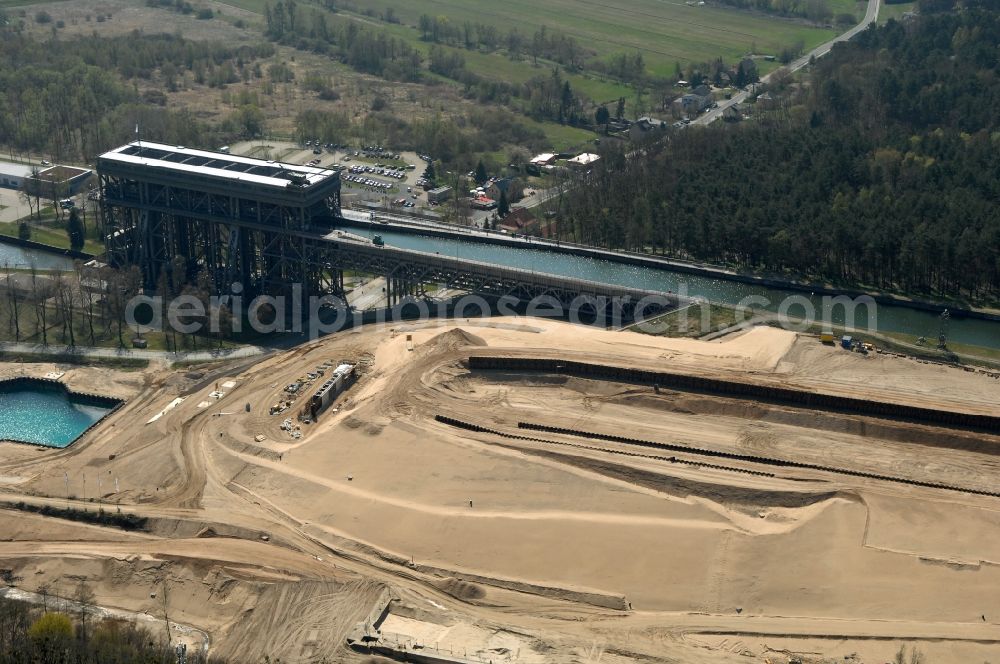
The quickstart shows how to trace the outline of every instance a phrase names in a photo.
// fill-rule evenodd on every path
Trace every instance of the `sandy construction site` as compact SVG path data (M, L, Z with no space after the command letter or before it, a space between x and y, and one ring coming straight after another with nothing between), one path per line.
M437 662L890 662L902 645L920 650L928 664L1000 661L1000 500L999 435L971 429L552 372L470 369L469 356L540 357L661 371L982 415L998 415L1000 381L986 373L822 346L817 339L763 326L713 342L653 337L533 319L497 318L363 328L262 358L183 369L152 368L138 374L79 367L64 374L66 384L128 398L126 405L65 451L0 442L0 569L15 570L23 590L68 595L84 579L102 606L163 618L193 628L193 642L235 662L371 662L394 650ZM344 361L358 364L359 379L314 423L295 418L323 378L309 380L292 396L285 386ZM148 519L145 531L132 532L46 517L14 508L18 503L133 513ZM57 367L27 364L2 370L45 373ZM82 497L83 480L94 491L101 476L102 495ZM268 413L284 400L292 403L282 413Z

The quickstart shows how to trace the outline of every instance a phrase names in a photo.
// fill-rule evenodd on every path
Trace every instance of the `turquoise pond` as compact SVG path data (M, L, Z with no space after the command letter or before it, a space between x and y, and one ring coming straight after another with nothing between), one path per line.
M69 393L61 386L40 381L18 380L0 384L0 440L9 440L58 448L66 448L92 425L113 410L113 404L100 405L96 399Z

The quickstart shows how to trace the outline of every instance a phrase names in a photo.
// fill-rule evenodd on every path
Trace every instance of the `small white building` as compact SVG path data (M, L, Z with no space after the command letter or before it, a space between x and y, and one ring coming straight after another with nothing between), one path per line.
M30 165L0 161L0 187L12 189L20 189L25 179L29 178L32 174L32 166Z
M452 194L452 188L447 186L443 186L430 190L428 193L428 202L431 203L440 204L449 200Z
M531 164L537 167L542 167L554 165L557 159L557 155L553 153L542 153L531 159L530 164Z
M583 153L573 158L568 160L568 164L572 167L579 168L587 168L600 159L599 155L591 153Z

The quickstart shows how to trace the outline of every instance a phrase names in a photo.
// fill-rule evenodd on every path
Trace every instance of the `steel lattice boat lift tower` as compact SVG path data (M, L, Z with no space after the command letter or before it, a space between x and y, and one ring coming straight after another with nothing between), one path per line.
M343 273L312 256L309 238L329 231L341 214L341 185L339 169L303 166L138 140L101 155L96 163L101 190L101 209L109 261L113 266L138 265L146 288L155 288L163 270L184 269L183 281L192 281L200 271L207 270L220 292L238 281L247 294L291 295L291 284L302 284L303 294L343 293Z

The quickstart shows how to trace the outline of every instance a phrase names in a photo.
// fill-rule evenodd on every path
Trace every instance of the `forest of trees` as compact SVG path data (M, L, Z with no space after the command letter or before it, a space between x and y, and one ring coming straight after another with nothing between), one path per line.
M925 2L921 19L871 29L818 62L810 79L784 107L738 126L673 132L668 140L646 146L640 155L609 150L597 167L574 189L560 233L585 242L731 264L742 269L787 272L844 283L994 301L1000 292L1000 204L1000 81L997 76L1000 13L981 9L956 10L948 0Z
M193 82L220 87L255 75L254 61L274 54L274 46L267 44L234 47L217 43L195 42L169 35L146 35L136 32L123 37L104 38L96 36L42 41L21 32L0 29L0 143L20 150L45 152L58 160L88 160L109 147L133 139L135 123L140 123L145 135L180 144L212 144L219 141L219 134L229 131L236 136L244 131L243 115L221 127L214 129L184 110L167 109L155 100L143 99L132 83L150 79L159 71L167 90L176 89L177 79L189 74Z
M273 5L265 4L265 35L272 40L302 49L325 54L338 59L356 70L390 80L407 81L420 80L422 59L419 53L403 40L390 36L384 31L367 28L353 21L335 25L328 24L325 13L312 8L308 13L294 0L279 0Z

